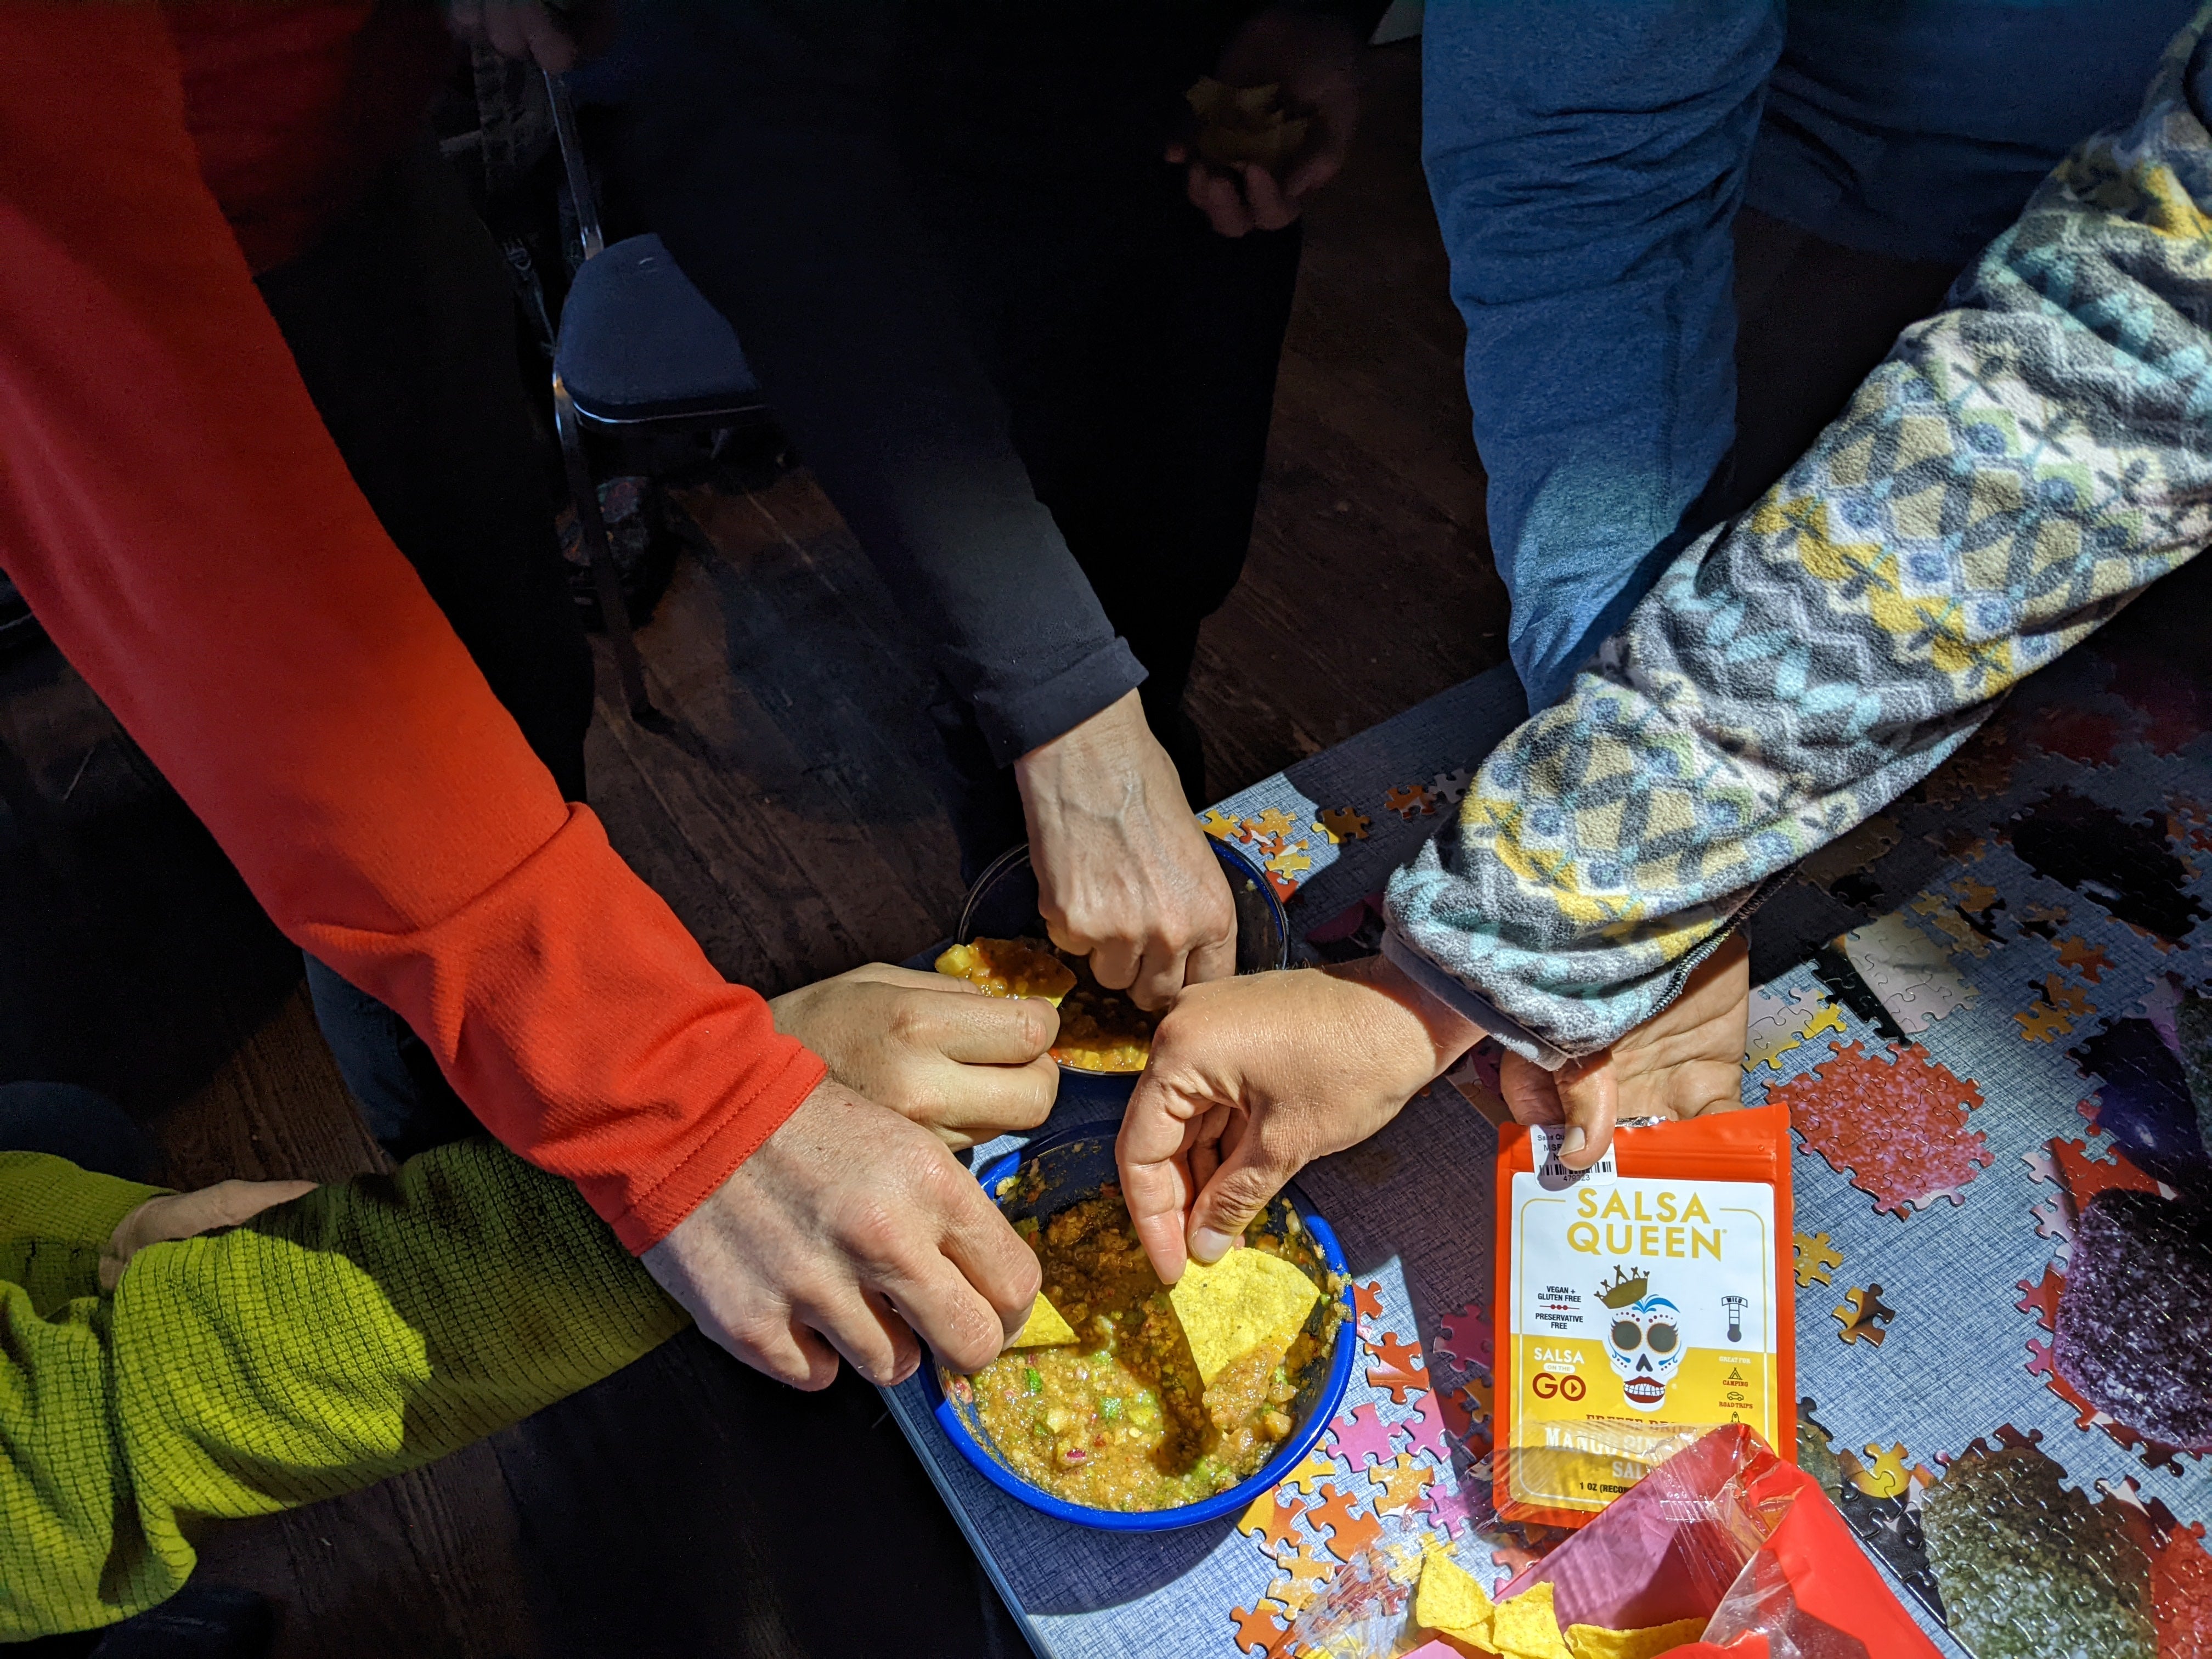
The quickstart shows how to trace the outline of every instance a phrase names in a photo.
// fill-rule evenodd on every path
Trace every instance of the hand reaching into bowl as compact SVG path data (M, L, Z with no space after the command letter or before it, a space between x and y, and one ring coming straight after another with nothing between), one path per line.
M1107 989L1127 990L1140 1008L1162 1008L1186 985L1229 977L1236 966L1236 910L1228 880L1194 820L1172 762L1146 725L1138 694L1133 691L1065 734L1025 754L1015 763L1039 890L1039 911L1054 945L1089 959L1093 977Z
M1410 1096L1449 1066L1480 1034L1471 1023L1425 992L1383 957L1327 969L1252 975L1188 990L1161 1022L1121 1129L1116 1158L1136 1229L1160 1278L1172 1284L1188 1258L1217 1261L1255 1213L1309 1161L1361 1142L1391 1121ZM1501 1091L1519 1122L1569 1124L1561 1162L1584 1168L1604 1154L1619 1117L1688 1117L1739 1106L1748 991L1747 946L1738 938L1727 942L1692 975L1674 1003L1608 1048L1553 1073L1513 1056L1504 1071Z
M958 1150L1002 1133L1035 1128L1048 1115L1057 1091L1058 1067L1048 1052L1058 1032L1058 1012L1042 999L992 997L977 986L946 975L875 963L784 994L769 1003L777 1030L796 1037L825 1061L836 1082L927 1128L949 1147Z
M1187 989L1156 1030L1149 1067L1139 1078L1121 1129L1115 1154L1132 1218L1157 1273L1170 1285L1181 1277L1187 1256L1217 1261L1261 1208L1306 1162L1364 1140L1386 1125L1415 1091L1448 1066L1480 1036L1475 1026L1421 991L1382 957L1329 968L1246 975Z
M826 1078L709 1198L641 1258L651 1275L695 1317L703 1333L750 1365L801 1389L827 1388L843 1358L876 1384L894 1385L915 1371L925 1341L951 1367L970 1372L986 1364L1021 1328L1041 1285L1037 1260L989 1197L937 1139L896 1114Z

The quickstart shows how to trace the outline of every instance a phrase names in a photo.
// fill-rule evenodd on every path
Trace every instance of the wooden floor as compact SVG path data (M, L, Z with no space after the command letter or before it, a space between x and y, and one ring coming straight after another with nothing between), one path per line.
M978 1587L967 1552L872 1394L857 1386L799 1401L688 1338L605 1384L431 1470L284 1518L220 1529L204 1541L203 1573L279 1599L284 1655L925 1654ZM817 488L803 473L702 486L686 501L712 548L685 562L641 641L665 728L644 732L604 703L589 741L592 798L621 852L665 895L725 974L772 993L872 958L902 958L945 933L961 896L954 845L939 800L926 652ZM1250 562L1242 586L1206 632L1192 693L1215 791L1225 793L1503 659L1504 594L1490 566L1442 252L1419 169L1417 55L1407 46L1376 51L1371 107L1346 174L1315 204ZM295 956L270 929L221 855L66 666L44 655L0 672L0 1078L58 1077L100 1086L155 1128L179 1185L234 1176L337 1178L379 1166L307 1012ZM902 1512L926 1521L885 1537L881 1517Z

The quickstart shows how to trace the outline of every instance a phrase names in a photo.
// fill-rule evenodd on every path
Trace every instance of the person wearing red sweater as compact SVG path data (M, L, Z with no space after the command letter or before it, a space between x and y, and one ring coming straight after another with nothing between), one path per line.
M451 214L453 182L421 158L424 100L450 49L429 7L370 0L100 5L20 0L0 13L0 559L55 641L217 837L278 927L331 973L397 1012L483 1125L526 1159L568 1180L712 1336L755 1366L801 1388L825 1387L842 1355L874 1382L900 1379L919 1362L917 1333L955 1365L979 1365L1018 1328L1037 1288L1035 1260L947 1149L979 1133L1040 1121L1053 1092L1051 1012L873 967L769 1001L718 974L673 915L618 857L580 793L588 665L532 536L472 520L444 550L434 533L469 497L524 486L527 453L499 477L434 479L440 434L512 417L404 404L415 384L396 369L385 404L364 406L358 382L387 372L381 345L468 338L483 267L372 236Z

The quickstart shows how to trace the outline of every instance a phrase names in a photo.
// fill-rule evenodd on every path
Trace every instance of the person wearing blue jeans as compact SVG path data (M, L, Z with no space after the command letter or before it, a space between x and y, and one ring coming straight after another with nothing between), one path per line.
M1936 310L1951 276L2008 225L2063 153L2092 132L2132 118L2162 48L2191 16L2185 0L1450 0L1427 9L1423 48L1425 165L1450 261L1452 294L1468 327L1466 374L1497 567L1512 597L1508 647L1534 709L1553 704L1684 546L1753 501L1798 457L1908 324Z

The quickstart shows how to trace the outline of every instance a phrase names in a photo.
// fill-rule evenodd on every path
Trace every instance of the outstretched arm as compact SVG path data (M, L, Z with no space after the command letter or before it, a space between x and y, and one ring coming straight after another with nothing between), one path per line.
M721 978L669 909L621 860L588 808L566 802L357 489L315 410L201 170L185 120L179 64L159 6L25 3L0 7L0 560L61 648L215 835L286 935L404 1015L477 1115L519 1153L574 1181L635 1250L650 1247L704 1200L784 1121L823 1075L821 1063L775 1029L762 998Z
M117 1225L152 1193L37 1154L0 1155L0 1639L95 1627L154 1605L180 1587L196 1560L189 1534L198 1521L271 1513L356 1489L444 1455L619 1369L682 1328L685 1318L565 1183L478 1139L422 1154L398 1174L320 1188L221 1235L149 1244L131 1255L112 1296L99 1295L91 1274Z
M1566 1163L1586 1165L1603 1152L1615 1109L1691 1112L1725 1103L1742 1048L1745 963L1733 929L1767 884L1899 793L1956 749L2007 688L2072 647L2212 537L2212 137L2205 126L2212 7L2172 47L2136 124L2081 145L1963 278L1951 310L1909 331L1803 459L1743 518L1687 549L1560 703L1524 722L1485 762L1455 822L1390 882L1385 959L1319 987L1294 972L1190 992L1162 1023L1117 1144L1121 1174L1156 1267L1172 1278L1188 1246L1209 1254L1306 1159L1372 1133L1416 1085L1486 1030L1514 1053L1522 1115L1565 1115L1585 1135Z
M883 1382L918 1364L917 1334L963 1364L988 1359L1034 1297L1035 1258L927 1131L835 1085L753 990L726 982L669 908L620 859L589 809L564 800L408 563L384 534L319 418L222 212L202 181L163 7L21 2L0 7L0 558L55 640L213 832L286 935L404 1017L477 1117L517 1153L567 1179L732 1352L793 1382L826 1386L842 1352Z
M1903 792L1963 743L2004 690L2081 641L2212 537L2212 138L2204 124L2208 11L2171 48L2136 123L2081 145L1960 281L1950 309L1909 330L1807 455L1744 516L1683 553L1562 703L1528 720L1485 761L1455 824L1392 879L1389 954L1418 979L1526 1056L1550 1066L1601 1050L1664 1007L1770 881Z
M1234 905L1170 761L1133 694L1146 672L1114 628L1016 448L1012 416L972 338L957 276L907 167L898 127L908 40L896 7L807 7L763 0L640 1L625 17L632 53L651 70L630 137L634 188L683 270L735 326L786 429L895 592L932 635L937 666L975 716L993 763L1015 768L1040 884L1042 912L1055 943L1090 958L1102 982L1158 1006L1187 981L1223 976L1234 966ZM1079 171L1046 190L1092 190Z

